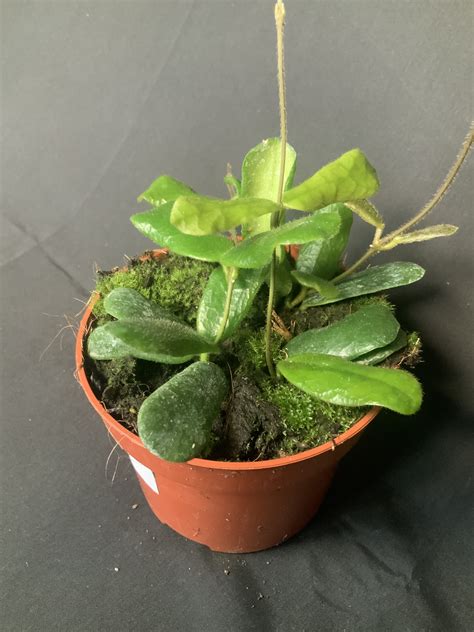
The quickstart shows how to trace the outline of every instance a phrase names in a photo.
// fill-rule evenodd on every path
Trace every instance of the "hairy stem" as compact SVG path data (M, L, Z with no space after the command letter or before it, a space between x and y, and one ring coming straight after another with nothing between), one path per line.
M275 20L277 39L278 92L279 96L280 130L281 149L280 158L280 168L277 199L278 204L282 204L285 176L286 149L287 139L286 102L285 70L284 65L284 40L285 8L282 0L279 0L275 5ZM275 294L277 257L275 249L272 258L270 273L269 292L266 317L265 338L265 349L266 361L269 373L274 378L276 374L271 351L272 317L275 298ZM276 212L272 220L272 227L278 226L283 221L284 215L284 210Z
M226 300L225 302L223 316L215 338L215 343L218 343L224 334L225 330L229 317L232 299L234 285L237 277L238 272L236 268L224 268L224 271L227 276L227 283Z

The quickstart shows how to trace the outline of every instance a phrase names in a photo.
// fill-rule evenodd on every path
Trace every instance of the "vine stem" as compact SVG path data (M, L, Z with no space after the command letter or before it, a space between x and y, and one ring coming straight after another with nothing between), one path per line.
M382 238L380 230L376 230L374 237L367 251L353 264L346 270L331 281L336 283L342 280L354 272L364 263L370 258L379 252L384 250L384 246L391 242L394 238L410 229L424 219L442 199L452 185L472 147L474 140L474 123L471 123L470 129L459 151L455 161L449 171L444 180L433 196L414 217L409 220L393 231Z
M280 153L280 168L277 198L276 202L280 205L282 204L285 175L286 149L287 139L286 102L285 68L284 63L284 42L285 8L284 4L282 0L278 0L274 9L277 40L278 93L279 97L280 129L281 150ZM276 373L273 361L271 345L272 325L272 317L275 299L276 287L276 274L277 258L276 249L273 251L270 270L269 293L266 314L265 341L265 349L266 363L271 377L276 377ZM276 227L283 221L284 211L277 211L272 218L272 228Z

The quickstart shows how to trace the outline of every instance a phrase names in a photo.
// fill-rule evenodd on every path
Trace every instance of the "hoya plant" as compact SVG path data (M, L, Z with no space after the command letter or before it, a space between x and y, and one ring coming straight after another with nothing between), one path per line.
M272 380L285 380L307 394L328 403L350 407L372 405L384 407L407 416L416 413L422 402L422 389L416 378L406 370L376 366L408 342L391 310L384 304L370 304L326 327L308 330L289 339L277 364L272 353L272 326L280 306L297 312L384 291L420 281L426 271L415 263L400 261L363 267L371 257L405 244L451 235L458 229L448 223L415 229L446 192L470 149L473 137L472 130L446 179L433 199L419 212L396 230L386 233L384 217L371 200L380 187L376 171L360 149L353 149L316 171L312 176L295 186L296 151L287 141L283 48L284 6L278 1L275 12L277 26L280 115L280 136L262 141L243 158L240 180L230 172L224 178L230 193L229 200L203 196L184 183L167 175L159 176L137 200L148 204L148 209L131 216L132 224L145 236L175 254L216 264L201 297L195 328L131 288L115 288L104 299L104 309L114 319L93 329L88 339L88 354L97 361L129 357L185 367L145 399L138 413L138 433L148 450L169 461L184 461L207 453L213 440L212 428L231 387L228 372L214 361L222 351L224 343L238 333L258 294L265 290L267 296L265 337L266 369ZM342 264L355 215L373 227L373 238L366 252L346 269Z

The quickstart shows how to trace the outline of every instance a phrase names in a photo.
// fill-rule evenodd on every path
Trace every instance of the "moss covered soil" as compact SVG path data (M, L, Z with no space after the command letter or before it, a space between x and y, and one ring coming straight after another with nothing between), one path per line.
M289 455L320 445L349 429L368 409L343 407L321 402L282 380L272 381L267 374L263 339L265 305L267 290L265 285L256 300L254 308L235 336L223 343L223 354L212 359L228 373L231 386L230 393L214 426L215 441L213 451L207 458L222 460L257 460ZM132 288L194 325L201 296L208 278L214 268L212 264L173 255L161 259L129 260L127 267L105 272L98 272L95 293L98 297L93 309L96 324L100 324L111 318L103 309L103 298L115 287ZM127 428L136 433L138 410L146 397L182 369L184 365L167 365L129 358L107 361L96 361L86 358L85 365L92 388L110 414ZM381 301L388 305L385 296L372 296L310 309L304 312L280 310L273 334L273 353L275 361L283 357L283 350L288 336L299 334L307 329L326 326L367 304ZM408 335L408 346L384 361L387 366L413 365L419 360L420 341L416 332Z

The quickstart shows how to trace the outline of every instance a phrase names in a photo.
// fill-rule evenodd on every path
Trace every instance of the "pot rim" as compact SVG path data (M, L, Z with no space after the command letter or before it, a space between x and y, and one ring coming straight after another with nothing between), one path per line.
M274 458L270 460L245 462L225 461L217 461L199 458L195 458L185 462L191 466L201 468L225 470L249 470L274 469L308 460L334 450L339 446L359 434L377 415L381 411L381 407L374 406L358 421L346 431L333 439L321 445L290 456ZM86 375L83 358L83 346L84 338L89 329L93 306L98 299L97 295L92 294L81 319L76 337L75 352L76 376L89 401L98 414L111 426L124 435L135 446L146 450L156 458L160 458L145 447L139 436L127 429L108 413L104 406L97 398L92 390ZM153 256L160 258L167 255L167 249L153 250ZM151 256L145 253L144 257Z

